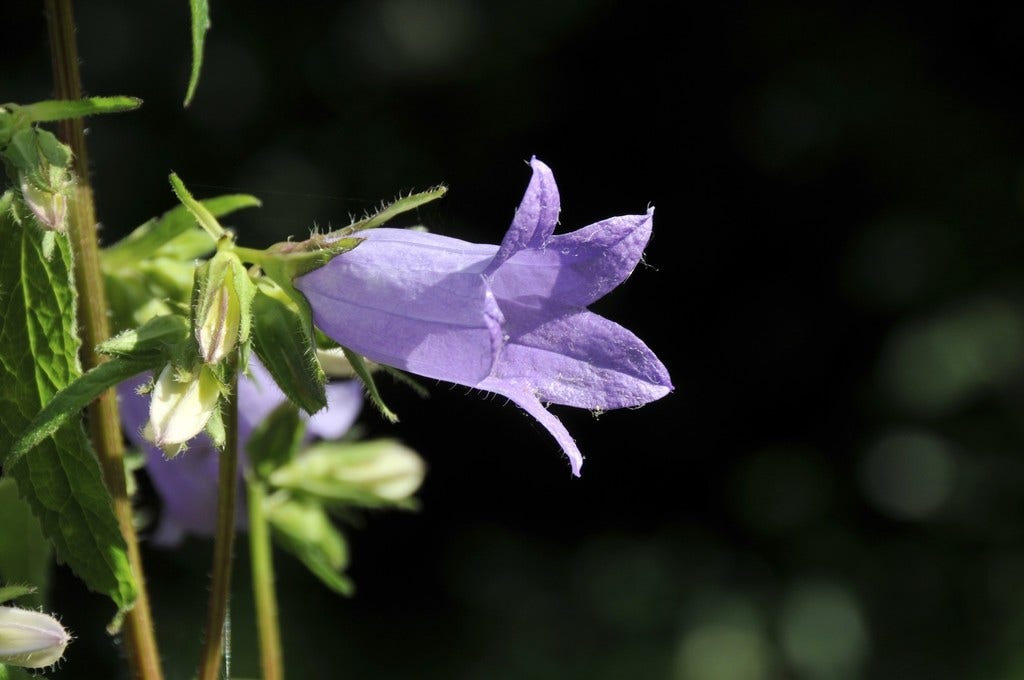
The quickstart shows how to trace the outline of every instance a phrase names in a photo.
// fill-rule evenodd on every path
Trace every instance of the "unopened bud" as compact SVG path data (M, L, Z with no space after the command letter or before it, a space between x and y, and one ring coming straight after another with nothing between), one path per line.
M162 371L154 386L150 404L150 422L145 435L170 455L177 453L183 445L202 431L217 406L220 394L220 383L210 368L202 366L198 373L183 379L170 363Z
M67 208L66 183L62 181L53 189L40 187L30 180L24 173L20 175L20 186L25 203L31 210L40 226L49 231L65 232L67 227Z
M248 338L252 299L255 289L239 259L230 252L217 253L207 266L197 271L201 293L195 313L195 334L201 356L205 362L211 364L218 363L235 350L240 341L244 342Z
M43 668L54 664L61 658L67 645L71 639L70 635L54 617L40 612L12 607L0 606L0 664L4 664L29 668Z
M298 490L326 500L372 506L399 504L409 499L421 485L425 475L425 464L414 451L391 439L357 443L321 443L312 447L305 453L271 474L269 480L275 486Z

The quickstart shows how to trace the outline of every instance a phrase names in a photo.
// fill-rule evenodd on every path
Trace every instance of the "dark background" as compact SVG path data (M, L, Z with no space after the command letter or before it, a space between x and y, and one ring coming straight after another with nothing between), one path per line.
M634 277L593 308L638 333L668 366L677 391L654 405L600 416L556 408L587 456L582 479L574 479L549 434L502 399L439 383L425 402L398 385L386 384L386 397L404 420L392 428L367 409L363 422L371 435L397 435L424 454L430 465L419 514L373 514L349 533L356 597L335 597L285 554L278 557L286 654L291 677L406 678L672 678L692 680L1024 677L1024 228L1022 10L861 5L730 4L417 0L266 4L212 2L212 26L199 93L189 111L181 108L190 59L187 4L97 1L77 7L84 83L90 94L132 94L146 101L136 113L89 120L89 141L98 210L108 242L175 203L165 176L174 169L199 196L242 190L263 197L264 208L230 219L244 245L263 246L317 226L339 226L399 192L445 182L451 193L413 217L438 232L480 242L499 243L530 175L524 162L534 153L553 168L561 189L563 230L656 205L654 237ZM144 551L170 678L186 678L196 663L211 545L196 539L177 552ZM106 678L123 671L103 630L111 610L60 567L51 603L78 637L54 678ZM0 100L27 102L51 95L43 11L26 2L4 7ZM233 672L241 678L258 675L244 562L233 607Z

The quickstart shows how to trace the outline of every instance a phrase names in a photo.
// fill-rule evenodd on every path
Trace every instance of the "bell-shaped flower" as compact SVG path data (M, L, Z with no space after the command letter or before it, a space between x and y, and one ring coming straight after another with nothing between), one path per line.
M9 665L37 669L53 665L62 657L71 637L62 625L52 616L36 611L0 605L0 666Z
M310 303L315 324L332 339L372 360L421 375L503 395L523 408L549 430L569 457L574 474L579 474L583 456L562 423L545 408L544 402L600 411L641 405L665 396L673 389L666 368L643 342L627 329L585 309L625 280L638 264L651 234L653 213L612 217L567 234L553 235L560 209L559 193L550 169L536 158L531 161L533 176L501 246L474 244L435 234L387 228L359 231L351 236L364 239L357 247L332 259L324 266L294 280Z
M170 460L142 434L149 412L148 395L139 395L136 389L147 381L146 375L141 375L118 386L122 422L130 441L145 452L147 473L162 501L160 519L152 539L155 544L170 547L180 544L186 534L209 536L214 534L217 511L218 473L219 454L210 437L203 432L187 442L187 452ZM254 429L286 399L263 365L253 356L247 365L252 377L240 376L238 384L239 398L239 441L240 471L248 466L245 454L246 445ZM356 381L327 384L327 408L309 417L306 433L309 438L335 439L342 436L355 421L362 406L362 386ZM237 518L239 525L244 527L246 522L244 486L240 473Z

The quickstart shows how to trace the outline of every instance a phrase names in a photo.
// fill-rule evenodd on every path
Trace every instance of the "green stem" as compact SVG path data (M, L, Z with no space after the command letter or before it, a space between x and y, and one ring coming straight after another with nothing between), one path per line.
M138 590L137 600L125 619L126 648L134 677L140 680L163 680L137 537L134 526L123 461L123 445L116 396L113 390L108 390L89 406L88 420L91 439L104 474L105 482L113 500L113 508L126 544L129 559ZM74 256L74 271L78 296L78 317L82 332L81 361L87 371L103 360L95 347L109 337L105 290L100 265L95 213L88 171L88 160L82 118L61 121L59 128L62 139L71 147L74 159L77 182L69 217L69 235ZM71 0L45 0L56 99L78 100L82 98L78 53Z
M274 567L268 522L264 512L265 490L263 484L255 479L248 479L248 490L249 537L254 595L256 609L263 680L284 680L282 647L280 637L277 601L274 585Z
M235 533L235 515L238 461L238 387L237 354L229 359L230 389L223 414L225 433L225 445L219 456L218 506L210 596L208 602L206 626L199 671L199 680L218 680L223 652L224 630L228 608Z
M254 264L261 264L265 262L268 257L265 251L246 247L234 246L231 250L244 262L248 262Z

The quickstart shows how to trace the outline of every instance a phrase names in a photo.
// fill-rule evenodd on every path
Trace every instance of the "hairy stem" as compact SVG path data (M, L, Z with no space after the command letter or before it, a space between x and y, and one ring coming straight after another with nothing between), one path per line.
M275 592L273 558L268 524L264 509L265 491L262 482L251 478L248 482L248 505L250 550L254 597L257 618L261 663L263 680L284 680L282 647L280 637L277 601Z
M236 353L230 359L230 394L227 398L223 418L225 430L225 446L219 457L218 507L210 597L208 603L206 627L199 671L199 680L218 680L224 646L224 628L228 609L235 534L235 515L238 462L238 382Z
M162 676L137 537L134 526L123 461L123 444L115 392L109 389L88 408L90 436L101 466L121 532L127 545L128 556L138 588L138 596L133 609L127 614L125 622L126 647L135 678L142 680L161 680ZM77 182L69 214L69 234L74 257L74 272L78 297L78 316L83 342L81 358L85 371L103 361L95 347L109 337L105 291L99 260L95 212L88 170L88 159L82 119L62 120L59 130L61 137L73 152ZM78 54L71 0L45 0L56 99L80 99L82 95Z

